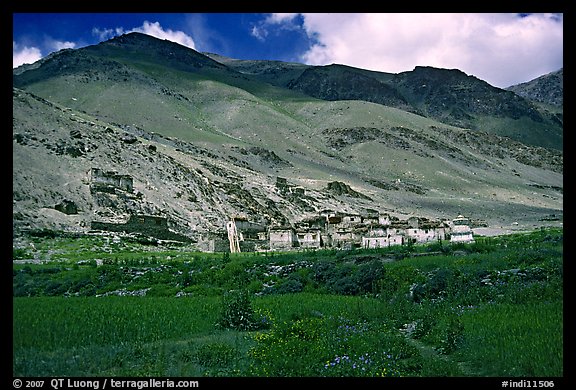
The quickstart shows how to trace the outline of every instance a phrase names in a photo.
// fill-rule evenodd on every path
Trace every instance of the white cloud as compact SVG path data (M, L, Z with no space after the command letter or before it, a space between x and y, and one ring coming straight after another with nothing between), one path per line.
M520 17L516 14L459 13L455 14L430 13L420 14L373 13L359 14L331 14L313 13L302 15L304 29L313 43L309 50L302 57L302 61L309 64L322 65L336 63L385 72L396 73L412 70L416 66L432 66L441 68L458 69L486 81L495 86L504 87L526 81L563 67L563 15L537 14ZM265 23L269 25L282 23L293 24L294 14L274 14L266 18Z
M41 52L39 48L35 47L21 46L13 42L13 68L17 67L24 64L30 64L35 62L42 58Z
M251 35L258 39L258 40L263 41L265 40L268 34L268 33L267 29L261 26L258 26L254 25L251 31Z
M107 29L93 28L92 35L96 36L100 42L129 32L140 32L160 39L164 39L175 42L193 49L195 49L195 43L192 37L181 31L176 31L169 29L164 29L159 22L154 22L144 21L142 26L126 31L123 27L109 28Z
M49 52L48 53L64 49L73 48L77 46L75 42L67 41L62 41L46 38L42 44L42 48L34 46L30 46L19 44L13 41L13 69L23 64L31 64L39 60L43 57L43 51Z
M92 28L92 35L96 36L100 42L128 32L140 32L162 39L166 39L194 49L195 45L194 40L184 32L165 29L157 22L152 22L144 21L143 25L127 32L123 27L110 28L108 29ZM41 47L20 45L13 41L13 68L17 67L25 63L31 63L35 62L43 57L43 52L49 53L63 49L78 47L77 43L70 41L60 41L49 38L45 38Z
M96 36L97 37L99 41L104 41L123 34L125 33L124 29L121 27L112 28L106 29L101 29L96 27L92 29L92 35Z
M302 27L294 23L294 19L300 14L294 13L275 13L273 14L269 14L265 19L261 21L256 25L254 25L251 31L251 35L261 41L265 41L269 34L269 27L273 26L278 27L282 30L296 30Z
M273 24L288 23L292 22L299 14L295 13L275 13L267 16L265 20L265 23Z
M57 41L55 40L50 42L50 47L55 51L66 49L74 48L76 47L76 43L75 42L67 41Z
M159 22L152 22L144 21L143 26L134 29L131 31L144 33L155 37L160 39L164 39L175 42L193 49L195 49L195 42L190 36L185 33L181 31L174 31L170 29L163 29Z

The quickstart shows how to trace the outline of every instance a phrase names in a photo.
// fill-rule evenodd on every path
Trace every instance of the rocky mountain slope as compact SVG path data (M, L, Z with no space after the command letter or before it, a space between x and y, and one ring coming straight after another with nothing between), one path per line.
M523 83L511 86L505 89L515 93L527 99L560 108L563 106L563 69L546 74L528 82Z
M202 235L224 229L226 221L236 214L267 225L290 224L327 210L355 213L384 212L402 219L413 216L448 220L461 213L494 227L511 226L514 221L529 227L561 222L563 206L563 150L525 143L485 130L456 127L429 114L440 95L428 95L420 106L399 87L381 87L357 71L356 96L332 100L310 96L302 79L286 87L309 70L320 84L326 67L312 68L305 65L255 61L249 68L260 65L264 73L276 66L285 86L272 84L215 56L210 57L170 42L134 33L82 49L61 51L28 67L13 71L13 221L15 230L47 228L87 232L92 221L123 221L133 213L166 216L175 230L196 240ZM478 108L469 115L482 115L493 123L511 123L515 118ZM402 79L419 73L444 74L441 70L419 69L413 75L378 75L402 85ZM526 139L539 139L538 130L528 125ZM511 99L530 111L530 104L518 97ZM525 124L532 123L528 113L517 120ZM458 71L446 71L464 79L469 78ZM493 92L507 96L513 92Z

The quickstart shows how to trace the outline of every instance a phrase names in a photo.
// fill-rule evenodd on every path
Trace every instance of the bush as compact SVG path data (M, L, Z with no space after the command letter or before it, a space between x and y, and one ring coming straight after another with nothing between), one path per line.
M265 290L265 293L281 294L296 293L303 291L304 286L299 275L295 274L291 274L288 278L275 285L270 287Z
M455 271L449 268L445 268L441 269L437 269L425 283L420 283L415 286L413 290L413 298L415 302L421 302L428 299L437 299L446 296L450 287L455 284Z
M447 316L441 319L437 325L434 331L437 341L437 351L443 354L450 354L459 348L463 340L464 330L464 326L460 318L453 315L451 316Z
M33 257L26 249L22 248L13 248L12 255L12 259L15 260L19 260L33 258Z
M223 310L220 319L217 324L217 326L225 329L232 329L242 331L248 331L260 329L266 325L255 313L251 305L251 304L247 290L232 290L225 293L223 297Z
M364 264L359 266L355 273L354 277L360 293L377 293L376 282L383 276L384 272L384 268L382 264L378 261L371 261L370 263Z
M414 284L424 280L424 277L421 275L419 270L412 266L402 266L396 267L385 268L382 273L381 277L377 282L378 288L384 299L388 300L402 296L409 294L411 286Z
M332 278L336 264L334 260L327 260L323 259L318 261L313 264L314 279L320 283L325 283Z

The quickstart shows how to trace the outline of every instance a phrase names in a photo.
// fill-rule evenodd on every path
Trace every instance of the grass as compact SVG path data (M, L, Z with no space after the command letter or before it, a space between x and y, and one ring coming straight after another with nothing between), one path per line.
M563 302L539 302L526 305L519 305L503 304L483 307L476 310L467 312L462 315L462 320L466 330L466 337L465 344L459 354L461 358L469 362L477 368L479 376L527 376L532 377L561 376L563 372Z
M119 242L112 258L102 265L86 264L85 254L99 242L91 239L36 238L36 248L47 251L57 249L66 261L13 266L13 374L17 376L94 376L359 377L532 376L561 377L563 373L563 234L561 230L545 230L481 240L469 245L440 244L371 250L236 255L188 253L184 248L167 248L168 257L159 246L147 253L140 244ZM146 296L97 296L105 292L131 291L146 289ZM80 265L72 263L72 253L78 253ZM433 255L410 257L416 251ZM393 256L397 261L380 262Z

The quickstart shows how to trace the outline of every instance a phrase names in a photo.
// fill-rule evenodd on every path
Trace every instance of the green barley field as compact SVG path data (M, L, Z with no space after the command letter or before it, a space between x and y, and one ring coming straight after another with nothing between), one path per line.
M113 242L102 237L53 235L27 237L34 245L34 254L29 247L13 249L13 376L134 377L530 377L563 378L563 230L542 228L533 232L488 238L478 237L473 244L452 244L445 242L371 250L329 251L230 255L198 253L183 247L149 245L127 240ZM17 261L33 257L43 259L42 264Z

